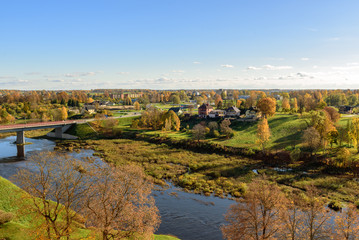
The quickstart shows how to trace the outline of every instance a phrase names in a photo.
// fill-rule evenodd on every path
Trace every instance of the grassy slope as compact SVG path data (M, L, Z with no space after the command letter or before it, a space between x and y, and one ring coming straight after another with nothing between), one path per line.
M9 181L1 177L0 178L0 209L4 211L14 213L16 217L10 222L4 225L0 229L0 237L12 239L29 239L31 234L31 229L34 223L37 223L37 220L29 216L19 215L17 213L19 209L19 202L23 201L21 196L26 193L13 184ZM90 231L85 229L78 229L72 234L76 238L84 238L89 235Z
M19 201L22 201L21 195L26 193L20 189L15 185L9 181L1 177L0 178L0 209L4 211L14 213L16 217L10 222L5 224L0 227L0 238L13 239L19 239L23 240L30 239L31 233L31 228L36 220L28 216L20 215L16 215L18 211L19 207ZM77 229L72 235L72 239L85 239L91 234L90 230L84 229ZM154 238L156 240L176 240L177 238L172 237L163 235L155 235Z
M270 141L267 146L272 149L284 149L288 147L296 145L300 143L302 132L307 126L304 120L299 118L297 115L282 114L278 114L270 118L268 122L271 133ZM213 142L218 142L225 145L240 147L246 147L250 148L259 149L258 144L256 144L257 138L257 126L258 122L233 122L231 126L235 132L235 136L231 139L223 141L216 140Z

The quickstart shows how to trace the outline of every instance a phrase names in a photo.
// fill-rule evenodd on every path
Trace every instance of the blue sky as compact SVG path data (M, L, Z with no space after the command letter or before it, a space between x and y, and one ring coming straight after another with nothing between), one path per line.
M74 89L119 88L181 89L202 88L244 88L248 89L271 88L359 88L359 1L355 0L334 1L330 0L223 0L219 1L209 0L118 0L110 1L102 0L22 1L0 1L0 89Z

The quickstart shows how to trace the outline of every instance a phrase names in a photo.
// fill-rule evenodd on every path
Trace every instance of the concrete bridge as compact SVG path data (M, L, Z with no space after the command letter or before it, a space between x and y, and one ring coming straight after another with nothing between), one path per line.
M18 147L18 157L24 157L25 153L24 152L25 136L24 132L27 131L40 129L53 128L55 129L55 137L58 138L62 138L65 131L74 124L87 122L84 120L72 120L70 121L66 121L44 122L32 123L24 124L2 125L0 125L0 133L15 132L17 133L16 143Z

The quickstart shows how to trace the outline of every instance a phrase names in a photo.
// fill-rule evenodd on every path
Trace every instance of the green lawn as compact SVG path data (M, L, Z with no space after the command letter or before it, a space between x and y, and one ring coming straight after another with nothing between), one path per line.
M268 122L271 133L270 140L267 147L271 149L279 149L292 148L296 145L301 144L301 139L302 133L307 127L306 121L302 119L297 115L281 114L277 114L269 119ZM211 140L214 142L229 146L252 148L253 149L259 149L257 142L257 126L258 122L237 122L233 121L230 127L235 131L235 135L232 139L224 140Z

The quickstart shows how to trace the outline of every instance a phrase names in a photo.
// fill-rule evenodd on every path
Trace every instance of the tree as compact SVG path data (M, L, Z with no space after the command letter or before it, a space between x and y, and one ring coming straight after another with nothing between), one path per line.
M216 95L215 98L215 105L217 108L221 108L223 104L223 101L221 96L220 95Z
M288 112L290 110L290 106L289 99L288 98L284 98L282 102L282 109L284 112Z
M350 137L353 141L356 146L357 144L357 149L359 153L359 118L354 118L353 120L352 118L352 122L351 124L349 133Z
M341 213L336 216L334 221L335 223L335 239L351 240L358 239L359 233L359 223L358 214L359 214L358 210L355 205L350 204L347 208L343 209Z
M164 128L167 130L172 130L179 131L180 127L180 123L181 123L179 118L175 112L171 110L167 112L163 115Z
M281 210L280 221L282 222L283 226L280 236L281 238L280 239L296 240L303 239L303 236L301 236L302 228L304 222L304 218L302 209L301 208L302 204L302 200L299 192L295 192L290 194L289 199L288 198L284 200L283 204L285 208L282 212Z
M68 116L68 115L66 107L63 106L60 111L61 115L61 120L66 120Z
M199 143L199 139L200 140L205 138L206 130L204 126L200 124L196 124L193 128L192 131L192 135L193 139L197 140Z
M278 221L282 208L282 204L284 197L277 185L269 183L263 180L254 180L249 186L248 192L245 194L243 199L240 199L238 204L230 206L230 208L226 214L224 219L229 223L221 228L224 239L237 240L241 240L252 239L256 240L275 239L276 234L280 233L281 229L281 225Z
M34 222L36 229L42 229L36 232L46 233L47 239L62 239L63 236L69 239L70 234L76 225L76 221L80 216L73 210L81 211L83 208L83 196L85 196L88 188L84 187L87 184L91 184L86 173L90 166L86 162L73 158L68 155L62 155L58 153L45 152L30 157L29 167L19 170L13 178L18 185L29 194L23 195L22 206L22 211L27 214L34 215L34 218L39 219L39 222ZM36 171L28 170L36 168Z
M241 100L237 100L236 103L236 107L239 108L240 108L240 107L242 103L242 101Z
M294 98L292 104L292 109L295 113L296 112L298 111L298 107L297 98Z
M327 112L329 115L330 119L333 123L337 123L338 122L340 118L340 114L339 113L335 108L331 107L324 107L324 109L323 110Z
M267 118L264 118L259 122L257 132L258 142L260 145L263 151L265 150L265 147L268 141L269 141L270 135L270 131Z
M174 95L172 99L173 104L180 104L181 100L180 102L180 97L178 95Z
M225 138L230 138L233 134L233 130L229 127L231 123L229 119L224 119L221 123L220 125L220 129L221 133L225 135L227 137Z
M136 109L137 111L140 110L140 105L138 101L137 100L134 104L135 111Z
M92 174L93 178L92 181L97 182L90 189L89 196L85 202L84 214L87 218L89 226L93 226L99 229L102 233L102 239L106 240L111 239L115 239L132 238L138 234L147 239L156 231L160 223L160 219L157 208L155 205L153 197L150 196L153 185L147 181L144 172L140 167L132 165L121 166L116 168L109 165L97 165Z
M312 151L310 152L315 152L322 146L320 134L318 132L314 127L310 127L304 131L303 138L303 143Z
M127 105L132 105L132 98L131 100L130 96L127 96L124 101L124 104Z
M331 214L323 207L325 200L319 196L318 190L314 186L310 186L306 188L307 195L306 193L305 202L303 208L303 227L302 231L304 235L303 239L313 240L322 239L330 239L331 236L329 222L331 218Z
M272 98L268 97L266 97L261 99L260 99L257 104L257 107L262 113L266 118L274 115L276 110L276 100Z

